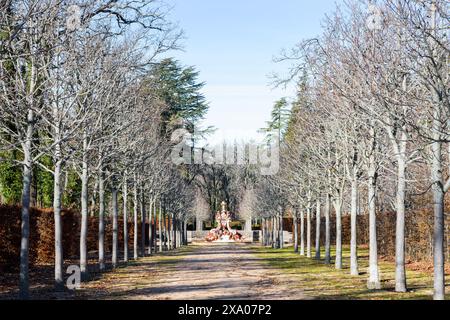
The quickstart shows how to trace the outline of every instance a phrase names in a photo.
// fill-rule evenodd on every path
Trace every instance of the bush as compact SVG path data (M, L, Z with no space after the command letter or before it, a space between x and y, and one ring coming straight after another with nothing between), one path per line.
M54 261L54 221L53 210L49 209L41 209L31 208L30 217L30 235L29 258L30 266L46 264L52 264ZM17 271L19 267L21 232L21 207L17 206L12 206L0 205L0 272L10 272ZM77 213L71 210L62 210L63 236L63 251L64 259L77 259L79 256L79 245L81 216ZM97 251L98 247L98 227L99 219L96 217L90 217L88 223L88 234L87 245L89 251ZM105 221L105 249L107 253L112 251L112 222L108 217ZM123 250L123 219L119 219L119 250ZM131 252L134 234L133 223L128 222L129 236L129 247ZM140 222L138 228L139 245L140 245L141 227ZM145 229L148 238L148 222Z

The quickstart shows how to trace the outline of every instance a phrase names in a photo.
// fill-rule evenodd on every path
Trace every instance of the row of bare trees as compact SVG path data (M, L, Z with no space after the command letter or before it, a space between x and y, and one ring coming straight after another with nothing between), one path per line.
M23 177L22 200L22 235L20 257L20 298L29 298L29 285L30 191L33 169L38 167L51 173L53 177L53 201L55 233L55 282L57 290L63 288L62 206L68 174L76 172L81 184L79 208L81 212L80 248L80 269L85 279L88 273L88 219L90 215L99 215L98 262L101 270L105 270L105 220L107 216L112 220L113 236L111 263L115 267L119 262L119 211L122 211L124 232L123 261L129 260L127 220L132 216L134 223L133 258L145 255L146 220L150 222L148 253L152 254L152 247L161 251L165 248L171 249L186 243L186 220L192 197L189 186L179 171L170 161L169 121L177 120L175 116L163 118L172 108L158 90L165 86L156 72L161 54L177 48L181 34L176 27L167 20L167 7L159 1L111 1L9 0L0 2L0 152L18 151L21 156L13 160L22 167ZM142 238L138 239L138 218L142 223ZM40 160L45 157L51 158L50 164ZM158 220L159 230L154 229Z
M351 250L350 269L352 275L358 275L357 217L361 212L369 215L370 262L368 288L381 289L378 264L376 211L389 211L391 206L396 213L395 288L397 292L407 292L407 279L405 269L405 212L419 195L427 197L434 214L433 248L434 252L434 299L445 299L445 196L450 188L450 80L449 2L444 0L413 1L409 0L380 0L376 1L349 1L325 19L323 32L319 37L303 41L290 51L284 51L277 61L291 64L289 77L278 77L279 84L295 81L299 89L283 139L280 174L264 179L259 186L259 197L269 230L265 239L276 246L282 245L279 234L282 213L289 207L294 214L295 229L300 219L300 240L296 237L296 251L300 243L300 253L311 258L311 240L312 216L316 216L316 258L320 258L320 243L321 217L325 217L325 262L331 263L330 217L334 213L336 218L335 263L337 269L342 269L342 215L349 211L351 218Z

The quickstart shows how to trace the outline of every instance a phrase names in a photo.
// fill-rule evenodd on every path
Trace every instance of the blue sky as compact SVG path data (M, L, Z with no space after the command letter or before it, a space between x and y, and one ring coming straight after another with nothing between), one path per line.
M286 65L273 64L272 59L284 48L290 48L303 39L318 35L324 15L334 9L334 0L204 0L167 0L167 3L174 6L171 17L185 31L184 52L178 52L172 55L186 65L194 65L200 72L200 80L207 82L204 91L210 106L210 110L204 122L205 126L214 126L219 130L210 139L211 143L224 139L231 140L241 140L258 139L257 131L264 126L269 117L271 109L275 101L284 96L293 96L294 90L272 89L268 75L274 72L286 72Z

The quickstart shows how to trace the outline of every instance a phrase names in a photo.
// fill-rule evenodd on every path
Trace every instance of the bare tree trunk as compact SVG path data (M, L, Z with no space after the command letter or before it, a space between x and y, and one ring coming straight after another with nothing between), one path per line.
M280 223L279 216L278 213L275 217L275 225L276 243L276 247L278 250L281 246L280 245L280 239L281 241L280 234Z
M177 218L176 231L177 229L176 234L176 248L182 247L181 246L181 231L180 233L181 229L181 220L180 222Z
M445 226L445 216L444 209L445 194L448 188L444 179L443 172L443 142L450 137L449 133L450 127L445 127L445 122L450 126L450 117L443 117L443 113L445 109L443 98L446 87L441 87L433 92L434 103L433 110L433 142L431 148L432 155L431 168L432 189L434 202L434 241L433 245L434 253L434 300L445 300L445 253L444 248ZM436 38L437 22L437 1L433 0L431 4L431 19L432 37ZM434 42L431 47L433 47L432 54L434 57L438 56ZM450 169L450 144L448 144L449 156L449 171ZM447 135L443 135L442 132L447 132Z
M295 212L293 217L294 231L294 252L297 253L299 252L298 229L298 217L296 212Z
M272 235L271 240L272 238L272 247L275 249L277 247L277 243L276 226L276 218L274 217L272 217L272 222L270 226L270 231Z
M61 217L62 198L61 187L62 164L61 143L61 132L59 123L54 126L54 135L56 142L54 149L55 153L54 182L54 195L53 199L54 221L55 243L55 289L60 292L64 287L63 278L63 252L62 237L63 229ZM53 106L53 117L56 121L58 118L58 108L56 102Z
M145 250L146 230L146 212L145 197L145 193L143 187L141 190L141 200L140 198L141 204L141 244L140 248L141 256L144 257L145 255Z
M353 177L351 185L351 232L350 255L350 273L355 276L359 275L358 265L357 238L357 224L358 202L358 185L357 178Z
M155 202L154 224L154 238L155 252L159 251L158 250L158 242L157 244L158 238L158 231L157 227L159 227L158 218L158 207ZM160 211L160 206L159 209Z
M274 215L272 218L271 233L272 231L272 246L274 249L277 248L277 229L276 218Z
M172 248L172 241L173 243L172 234L172 224L171 215L172 214L168 213L166 215L166 223L167 241L167 249L169 252Z
M167 228L168 220L166 208L164 205L163 212L163 225L164 243L164 250L167 251L168 251L168 239Z
M177 221L178 223L177 228L178 232L177 230L177 239L178 243L177 244L177 248L180 248L182 245L182 222L178 220Z
M128 232L128 189L127 178L127 174L125 171L125 175L124 177L122 193L123 203L123 229L124 235L123 233L124 243L124 253L123 260L125 263L128 262L129 258L129 254L128 249L129 251L128 242L129 237Z
M163 243L162 226L162 202L160 199L159 216L158 226L159 236L159 252L162 252L163 250Z
M432 187L434 203L434 277L434 300L445 300L445 257L444 244L445 226L444 203L445 194L444 189L442 158L442 142L441 132L443 132L443 126L441 120L441 114L440 105L435 106L434 123L434 141L432 145L432 152L431 175L433 185Z
M187 247L188 243L187 228L187 224L186 217L183 222L183 227L184 241L184 245L186 245Z
M112 262L113 268L116 268L118 263L118 193L117 188L116 188L114 179L112 179L112 198L113 220L113 225L112 230L113 234L112 253Z
M368 173L369 177L368 186L368 192L369 224L369 270L368 289L373 290L377 290L381 289L381 286L379 274L378 260L377 239L376 211L377 191L376 192L377 184L376 154L375 156L376 148L376 136L374 128L372 123L371 133L372 139L372 148L371 153L369 156L369 168Z
M260 240L262 244L262 246L266 246L265 235L266 237L265 230L265 218L262 218L261 227L261 238Z
M148 219L149 226L148 230L149 234L149 241L148 254L151 255L152 255L153 247L153 214L155 207L155 201L153 196L150 196L149 217L149 221Z
M281 250L284 246L284 234L283 217L283 209L280 207L279 228L279 247Z
M55 164L54 175L54 196L53 203L54 217L55 239L55 287L58 291L64 289L63 276L63 257L62 234L63 230L62 226L61 213L61 177L62 163L60 159L60 147L57 143L56 149L56 153L55 157L58 159Z
M97 194L98 184L98 177L95 182L92 194L91 200L90 211L90 215L91 217L95 217L96 198L97 197L96 192Z
M179 234L178 246L180 249L183 245L184 246L185 239L184 238L184 224L183 220L180 219L178 227L179 227L179 229L178 236Z
M306 243L307 251L307 257L310 258L312 257L311 250L311 226L312 228L311 221L311 208L312 207L308 206L307 211L307 245Z
M184 230L183 221L180 219L178 222L178 239L178 247L181 248L184 244Z
M174 214L172 226L173 226L173 249L176 249L178 246L177 242L178 240L177 234L178 232L178 221L175 215Z
M300 254L301 256L305 256L305 233L304 216L304 212L305 211L301 210L300 215Z
M265 246L268 246L269 244L269 235L268 222L267 218L264 218L265 225L264 236Z
M325 264L329 265L330 263L331 265L331 245L330 214L331 207L330 200L330 194L326 194L325 205Z
M444 241L445 224L444 215L444 194L441 188L440 190L433 190L434 206L434 300L445 300L445 264Z
M29 222L30 212L30 196L32 173L32 156L31 152L32 144L32 139L34 131L33 123L34 121L34 115L32 110L29 110L27 119L28 121L26 140L23 146L24 157L23 168L23 180L22 199L21 222L21 235L20 258L20 292L19 294L21 299L29 299L29 244L30 226Z
M89 179L88 172L88 138L86 130L83 134L83 149L82 170L81 185L82 183L81 196L81 224L80 247L80 267L83 279L86 279L88 270L87 271L88 258L87 245L88 223L88 180Z
M317 201L316 217L316 221L315 248L315 259L320 261L321 257L320 237L321 235L321 204L319 198Z
M398 156L398 170L397 193L397 209L396 236L396 292L406 292L407 290L406 280L405 259L405 204L406 182L405 174L406 170L406 161L403 152L403 155ZM406 140L404 140L403 147L404 151L406 148Z
M41 206L41 201L38 205L38 187L37 182L38 184L37 175L37 171L36 169L32 169L31 171L31 175L30 194L30 207L34 207Z
M139 207L138 198L138 189L136 176L135 174L134 181L134 200L133 217L134 225L133 248L133 252L134 260L138 260L138 205Z
M272 246L272 248L275 248L275 241L274 224L274 219L272 216L270 219L269 231L270 229L270 236L269 240L270 242L270 246Z
M265 246L269 246L270 244L270 235L269 222L268 218L265 218Z
M336 251L335 268L340 271L343 267L342 258L342 203L340 199L339 198L334 201L334 202L336 218Z
M172 235L173 235L172 240L173 246L172 244L172 249L176 249L177 247L177 222L173 214L172 221Z
M98 238L99 256L99 263L100 271L105 271L105 248L104 244L105 240L105 223L104 219L105 209L105 191L104 174L101 167L98 176L99 176L99 234Z

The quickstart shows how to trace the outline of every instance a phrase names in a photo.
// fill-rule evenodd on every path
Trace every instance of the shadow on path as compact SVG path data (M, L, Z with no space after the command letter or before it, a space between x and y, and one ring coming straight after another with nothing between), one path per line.
M88 283L76 297L80 299L101 299L140 300L238 300L242 299L261 300L277 299L282 300L297 300L306 298L300 290L289 289L286 279L270 270L260 259L256 257L251 245L237 244L228 244L220 246L195 245L179 252L173 252L167 255L147 258L131 266L106 275L102 279Z

